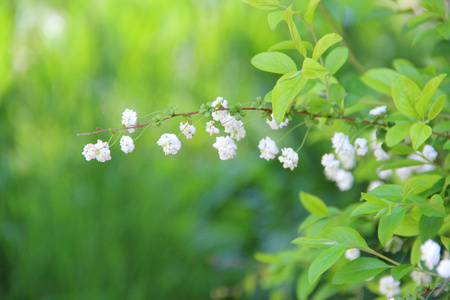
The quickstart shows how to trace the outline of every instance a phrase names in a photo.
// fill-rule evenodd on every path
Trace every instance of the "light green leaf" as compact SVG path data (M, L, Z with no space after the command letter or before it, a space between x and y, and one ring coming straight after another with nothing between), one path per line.
M419 218L412 214L406 214L403 219L402 221L394 231L394 234L398 236L408 237L413 236L419 235L419 230L418 226Z
M450 40L450 22L447 21L437 26L436 29L439 34L447 40Z
M286 22L288 25L291 36L292 39L299 53L306 57L306 49L303 44L300 36L297 29L292 17L293 12L292 11L292 6L289 6L284 13L283 17Z
M416 33L414 37L412 43L414 45L421 40L426 38L431 37L436 38L440 36L438 30L434 27L423 31L420 31L417 35Z
M446 15L446 7L443 0L432 0L431 4L433 9L433 11L438 12L441 16L445 17Z
M387 146L390 147L394 146L401 142L409 135L412 124L411 122L407 122L403 123L399 123L394 126L390 128L386 135L386 138L385 138Z
M441 74L438 76L433 78L429 81L427 82L415 104L415 110L423 120L426 111L430 102L438 87L447 74Z
M291 58L285 54L280 52L263 52L265 53L260 53L253 57L251 61L252 65L261 70L268 72L283 74L296 71L297 70L295 62Z
M328 212L326 204L319 198L311 194L306 193L302 191L299 195L301 202L306 209L312 214L316 215L320 217L324 217L328 215Z
M445 104L446 98L446 96L444 95L440 95L442 96L438 97L431 107L431 108L428 115L428 120L432 120L437 117L442 110Z
M298 279L296 289L296 293L297 299L302 300L308 300L309 295L313 292L317 284L318 283L312 285L309 283L307 270L306 269L301 272L301 273Z
M434 238L436 234L437 234L444 223L444 218L440 217L431 217L423 215L422 216L419 222L419 226L420 238L423 244L426 240Z
M419 260L421 256L421 252L420 247L422 244L420 238L417 238L415 241L411 250L410 260L411 264L415 264L419 263Z
M399 76L399 74L393 70L384 68L379 68L377 69L371 69L366 72L360 77L363 83L369 87L379 92L387 95L391 94L393 80Z
M378 206L385 207L383 206L387 206L392 203L392 202L382 199L378 197L373 196L366 193L361 193L362 196L367 202L372 203Z
M281 50L287 50L296 49L294 42L291 40L286 40L288 41L283 41L276 44L270 47L268 50L270 52Z
M272 101L272 90L270 91L266 94L264 98L264 102L271 103Z
M378 237L382 246L384 247L388 241L393 237L394 231L401 222L405 214L405 208L397 206L392 209L390 215L387 214L381 217L378 228Z
M431 136L432 132L432 131L431 127L422 123L417 123L413 125L412 124L410 131L410 135L414 150L415 149L416 150Z
M320 39L317 43L315 47L312 55L312 59L317 61L326 50L333 45L341 41L342 37L335 33L329 33L331 34L327 34Z
M317 257L312 263L308 271L309 283L314 284L320 276L339 260L345 252L346 248L337 246L335 246L326 250Z
M406 155L411 154L415 152L410 146L404 145L397 145L393 147L392 147L389 152L396 155Z
M318 78L324 76L329 73L327 69L325 68L319 63L312 59L306 57L303 63L302 69L303 75L305 78L312 79Z
M414 117L419 119L419 115L417 113L415 109L415 105L418 98L421 92L418 86L410 79L404 76L400 76L393 80L392 89L392 96L396 107L400 112L409 116Z
M344 47L337 47L332 50L327 56L325 60L325 67L330 71L330 75L334 75L344 64L346 61L348 57L348 49Z
M402 265L395 266L395 267L391 269L391 274L395 280L399 280L412 271L414 267L412 265L408 264L400 264Z
M403 199L405 199L407 198L409 194L413 193L414 191L417 187L426 183L423 179L417 177L414 177L407 179L404 185L403 194Z
M450 245L450 238L443 236L441 236L441 241L444 246L445 247L447 251L449 251Z
M437 14L432 12L426 12L428 13L423 13L415 16L408 21L407 26L411 28L418 26L418 25L422 24L433 17L437 16Z
M267 19L268 17L269 28L270 26L271 30L275 30L277 26L283 19L284 11L282 10L278 10L280 11L275 11L268 14Z
M304 17L305 21L311 24L313 23L313 21L315 10L320 1L321 0L310 0L308 7L304 15Z
M333 83L334 84L330 84L328 89L329 93L329 98L331 102L340 104L346 95L346 92L342 85Z
M277 124L280 124L285 118L285 114L292 102L305 85L308 80L301 75L290 79L286 79L297 73L296 72L292 72L282 76L278 81L274 88L272 92L272 103L274 118Z
M395 59L393 63L394 68L396 69L398 73L407 77L411 79L417 84L419 88L423 88L423 81L422 76L415 66L410 62L408 60L402 59Z
M321 248L333 246L339 244L335 241L330 239L326 239L309 237L299 237L292 241L291 243L303 246L314 248Z
M268 264L272 264L281 263L282 261L282 260L279 256L271 254L257 252L257 253L254 254L254 257L257 261Z
M265 10L274 10L280 7L280 5L278 1L276 0L240 0L243 2L253 6L260 9Z
M320 234L320 238L323 238L336 241L339 245L348 247L349 248L353 248L357 247L362 248L368 248L367 244L364 239L357 231L352 228L348 227L341 226L339 227L335 227L329 228L325 230Z
M349 262L337 271L333 278L332 283L335 284L353 284L357 283L362 282L374 276L391 267L382 261L374 258L361 257Z
M366 202L358 206L352 211L351 216L354 216L364 214L368 214L375 213L381 210L384 206L382 206L371 203Z
M420 207L420 211L421 211L423 215L431 217L446 217L446 211L443 200L441 196L437 194L436 194L431 197L431 198L429 202L429 205Z

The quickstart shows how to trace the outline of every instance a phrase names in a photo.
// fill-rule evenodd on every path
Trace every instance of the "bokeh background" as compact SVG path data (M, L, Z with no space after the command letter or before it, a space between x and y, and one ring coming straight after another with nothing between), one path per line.
M298 226L307 214L298 200L298 192L302 190L318 195L328 203L341 207L358 198L358 190L364 190L370 178L364 178L350 191L341 194L333 183L325 181L319 159L331 145L320 137L332 137L330 132L312 134L300 154L299 167L293 171L282 169L278 161L268 162L259 158L258 141L268 134L269 127L260 119L246 125L248 137L238 143L238 154L233 160L220 161L212 144L215 140L204 131L200 122L193 140L181 139L183 146L178 155L166 157L156 141L163 132L178 132L179 119L167 122L160 128L149 128L136 142L135 152L125 155L118 146L112 148L112 160L105 163L87 162L81 154L84 144L109 139L108 133L78 138L76 133L93 131L97 127L119 127L124 108L134 109L141 116L167 108L168 104L179 105L179 111L195 111L203 103L222 95L231 103L252 101L270 91L277 78L253 68L249 59L289 36L284 23L273 33L267 25L266 13L236 0L131 0L127 1L89 0L63 1L2 0L0 6L0 299L266 299L269 293L259 287L252 293L245 293L243 280L258 267L253 255L257 252L273 253L289 248ZM367 18L368 13L374 9L377 1L324 1L326 5L343 28L355 54L366 67L390 67L393 57L407 58L419 67L432 55L426 41L411 48L411 36L401 34L405 16L396 16L379 6L379 18ZM348 90L362 85L354 69L348 64L337 74ZM286 138L281 146L299 147L305 130L301 127ZM319 36L332 30L327 22L319 20L316 26ZM296 9L303 9L309 1L295 1ZM274 139L283 135L287 129L269 133ZM256 118L259 113L251 113L248 119ZM304 32L306 41L312 39Z

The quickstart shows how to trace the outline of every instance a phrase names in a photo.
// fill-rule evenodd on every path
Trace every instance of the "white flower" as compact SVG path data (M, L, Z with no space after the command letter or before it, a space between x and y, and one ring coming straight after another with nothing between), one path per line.
M192 138L196 131L196 127L195 129L194 125L191 125L187 122L183 123L181 122L179 127L182 132L186 137L188 139L192 139Z
M125 153L131 153L135 148L135 146L133 140L130 136L122 136L121 140L120 141L121 150Z
M445 278L449 278L450 276L450 259L443 259L440 263L436 269L436 270L440 277Z
M280 125L279 125L275 122L273 112L270 117L271 120L270 121L267 117L266 122L273 130L278 130L280 128L287 126L289 122L289 121L286 117L285 121L280 123Z
M404 181L410 177L411 177L413 170L414 172L414 167L405 167L401 168L395 169L395 174L403 181Z
M418 286L427 284L432 280L431 275L425 273L420 271L414 270L410 273L410 275L414 281L415 281Z
M210 133L211 137L213 134L217 134L221 131L213 125L215 125L215 122L214 121L210 121L206 123L206 127L205 131L209 133Z
M325 167L324 172L327 178L327 179L335 181L334 180L336 179L337 175L340 165L340 161L333 159L335 158L334 154L330 153L328 154L324 154L322 157L321 164Z
M137 113L134 111L127 108L122 114L122 124L126 126L124 127L136 126L137 124ZM129 133L133 133L135 130L134 128L130 128L129 130L128 128Z
M403 241L400 237L394 236L386 243L386 245L384 249L386 252L390 252L394 254L401 250L401 249L403 245Z
M390 154L385 152L382 148L382 146L383 142L379 142L376 144L376 148L374 151L374 156L375 156L377 161L382 161L386 160L390 158Z
M336 179L335 180L338 187L340 191L346 191L350 189L352 187L354 178L351 172L343 170L339 170L337 173Z
M439 244L430 239L420 246L420 249L422 253L421 258L421 260L425 261L425 265L428 269L433 270L434 266L438 264L440 259L440 251L441 249Z
M290 168L292 171L296 166L297 168L298 158L298 154L291 148L283 148L282 151L282 155L278 157L279 160L282 164L283 162L283 168Z
M351 249L349 249L345 251L345 256L349 261L356 259L360 257L360 250L355 248Z
M356 163L355 156L355 151L352 145L349 140L349 137L344 134L340 132L336 132L331 140L332 141L332 145L339 160L342 164L343 168L348 170L354 167Z
M261 158L265 159L268 161L275 158L275 156L279 151L274 141L268 137L266 137L260 141L258 147L261 151L260 159Z
M178 138L175 134L169 134L165 133L167 134L163 134L157 142L157 146L162 146L164 151L165 155L171 154L175 154L179 151L181 147L181 143Z
M367 191L370 191L379 186L385 183L381 181L373 181L371 182L370 182L368 186Z
M390 169L385 170L381 171L380 172L381 167L380 166L377 170L377 175L378 173L379 178L384 180L390 178L390 177L392 174L392 170Z
M97 148L96 159L100 162L105 162L112 159L111 158L109 147L109 143L108 142L104 142L100 140L99 139L95 145L96 150Z
M379 292L387 297L392 297L400 293L400 281L395 281L393 277L391 275L387 275L387 276L382 277L379 282Z
M357 138L355 141L354 145L355 145L354 147L356 151L357 155L362 156L364 156L368 151L367 143L368 143L366 139L362 138Z
M386 111L387 106L380 106L378 107L377 107L373 109L368 113L373 116L378 116L387 112Z
M226 114L228 115L221 120L225 132L230 134L231 138L235 139L238 141L242 139L246 136L246 132L242 121L237 121L234 116L231 116L230 114Z
M217 109L223 108L227 108L228 102L227 100L221 97L217 97L215 101L212 103L212 107L216 108ZM219 110L221 111L216 111L212 113L212 116L215 121L217 121L222 122L222 121L228 114L227 110Z
M335 152L340 152L336 149L340 149L344 144L344 143L348 142L349 138L344 133L340 132L335 132L334 135L331 140L333 149L335 149Z
M87 161L89 161L96 158L97 152L97 150L94 144L90 143L86 145L85 146L83 150L82 155L84 155Z
M437 157L438 153L435 150L431 145L425 145L423 150L422 153L426 158L432 162L434 162Z
M233 158L233 157L236 153L237 146L236 146L234 141L228 136L224 137L217 137L216 139L216 143L213 144L213 147L217 149L221 160L225 160Z

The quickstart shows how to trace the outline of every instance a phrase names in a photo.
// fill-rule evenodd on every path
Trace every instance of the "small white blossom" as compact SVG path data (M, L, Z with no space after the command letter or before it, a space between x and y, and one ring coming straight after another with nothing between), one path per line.
M206 127L205 131L209 133L212 137L213 134L217 134L221 131L213 125L215 125L215 122L214 121L210 121L206 123Z
M298 154L291 148L283 148L282 151L282 155L278 157L279 160L282 164L283 162L283 168L290 168L292 171L296 166L297 168L298 158Z
M383 142L379 142L378 144L377 142L376 148L374 151L374 156L375 156L377 161L382 161L387 160L390 158L390 154L385 152L382 148L382 146Z
M336 132L331 140L332 142L332 146L334 149L336 154L344 169L350 169L354 167L356 163L355 156L355 151L352 145L349 140L349 137L343 133L339 132Z
M136 126L137 124L137 113L134 111L127 108L122 114L122 124L126 126L124 127ZM134 128L130 128L129 130L128 128L129 133L133 133L135 130Z
M368 143L366 139L362 138L357 138L354 143L355 145L354 147L356 151L357 155L361 156L365 156L365 155L368 151L367 143Z
M445 278L449 278L450 276L450 259L443 259L440 263L436 269L436 270L440 277Z
M109 143L108 142L104 142L100 140L99 139L95 145L96 149L97 149L96 158L99 162L105 162L112 159L111 158L109 147Z
M169 134L165 133L167 134L163 134L157 142L157 146L162 146L164 151L165 155L171 154L175 154L179 151L181 147L181 143L178 138L175 134Z
M130 136L122 136L121 140L120 141L121 150L125 153L131 153L135 148L135 146L133 140Z
M235 139L238 141L242 139L246 136L246 133L243 122L241 121L236 120L235 117L228 114L225 118L222 119L222 125L224 126L224 130L225 132L230 134L231 138Z
M183 123L181 122L179 127L182 132L186 137L188 139L192 139L192 138L196 131L196 127L195 129L194 125L191 125L187 122Z
M431 275L425 273L420 271L413 270L410 274L410 275L415 282L418 286L425 285L427 285L432 280Z
M377 173L380 179L384 180L390 178L390 175L391 177L393 171L390 169L385 170L381 171L381 167L380 166L377 170Z
M216 143L213 144L213 147L217 149L221 160L227 160L233 158L233 157L236 153L237 147L231 137L227 136L225 137L217 137L216 139Z
M261 158L266 159L268 162L270 159L274 159L276 154L278 154L279 151L277 147L275 142L268 137L266 137L260 141L258 147L261 151L260 159Z
M387 276L382 277L379 282L379 292L387 297L392 297L400 293L400 281L395 281L393 277L391 275L387 275Z
M345 256L349 261L356 259L360 257L360 250L356 248L352 248L354 249L349 249L345 251Z
M266 119L266 123L274 130L278 130L280 128L287 126L289 122L289 121L286 117L285 121L280 123L280 125L279 125L275 122L273 113L272 113L269 121L269 118Z
M350 189L352 187L354 178L351 172L343 170L339 170L336 177L336 183L340 191L346 191Z
M373 181L371 182L370 182L368 186L367 191L370 191L379 186L385 183L381 181Z
M421 256L421 260L425 261L425 265L428 269L433 270L434 266L438 264L440 259L440 252L441 248L439 244L430 239L429 239L422 245L421 245L420 249L422 254Z
M438 154L435 150L431 145L425 145L423 150L422 153L427 159L433 162L436 160Z
M386 111L387 106L380 106L378 107L377 107L373 109L368 113L373 116L378 116L387 112Z
M216 108L217 109L223 108L227 108L228 102L227 100L221 97L217 97L215 101L212 103L212 107ZM212 113L212 116L215 121L217 121L222 122L222 121L228 114L227 110L219 110L221 111L216 111Z
M325 167L324 172L328 180L336 180L337 174L339 170L340 165L340 161L336 160L334 154L330 153L328 154L324 154L322 157L321 164Z
M401 249L403 246L403 241L400 237L394 236L386 243L386 245L384 249L386 252L390 252L394 254L401 250Z
M405 167L401 168L395 169L395 174L403 181L404 181L411 177L413 170L414 172L414 167Z
M85 146L83 150L82 155L84 155L87 161L89 161L96 158L97 152L97 150L94 144L90 143L86 145Z

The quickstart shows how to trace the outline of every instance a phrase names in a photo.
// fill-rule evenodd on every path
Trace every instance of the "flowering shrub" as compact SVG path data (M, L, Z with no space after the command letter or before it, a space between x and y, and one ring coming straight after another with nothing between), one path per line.
M445 297L449 295L450 268L450 218L447 213L449 199L450 139L449 106L446 100L450 82L443 71L447 66L419 69L406 60L395 60L394 69L378 68L365 70L352 53L341 31L328 33L318 38L314 29L314 17L319 6L326 12L319 0L310 0L304 13L282 5L276 0L247 0L248 4L269 12L268 17L269 26L274 30L282 21L287 24L291 39L272 46L269 51L255 55L250 63L260 70L281 75L271 91L247 107L239 103L231 105L222 97L201 105L199 111L175 114L177 107L170 106L163 117L155 115L150 123L140 123L137 113L129 109L123 111L121 128L103 129L81 135L109 132L112 136L108 142L98 140L97 144L87 144L82 153L88 161L94 159L103 162L111 159L110 149L119 139L122 152L131 153L135 147L132 137L122 134L142 131L150 126L162 126L165 121L177 117L183 118L178 134L164 133L157 142L166 155L179 153L182 144L179 137L182 133L188 139L194 138L198 128L203 128L210 136L218 135L212 145L217 151L221 160L233 159L238 150L237 142L247 137L244 120L248 111L260 111L267 124L267 135L259 141L260 158L269 161L277 157L283 168L294 170L301 161L298 156L311 129L329 132L330 153L322 153L321 162L325 179L335 182L340 191L348 191L358 179L353 175L357 168L371 168L375 178L354 202L345 209L327 206L319 197L300 191L300 201L310 214L300 225L298 238L292 242L300 247L276 255L260 254L255 257L264 265L256 275L264 288L276 291L283 284L291 284L292 274L296 277L296 294L299 299L306 299L313 294L316 299L324 299L337 294L353 294L356 298L365 289L384 298L424 299L430 297ZM442 0L421 1L425 11L411 18L406 26L413 29L427 21L437 24L432 30L417 33L417 40L428 34L440 39L450 40L450 24L447 19L447 10ZM376 105L359 95L347 92L336 74L347 61L359 72L361 81L376 92ZM300 145L278 149L284 137L277 141L270 139L270 130L291 126L287 134L301 125L308 129ZM314 43L307 42L300 34L293 19L298 19L309 32ZM280 51L295 49L302 58L297 61Z

